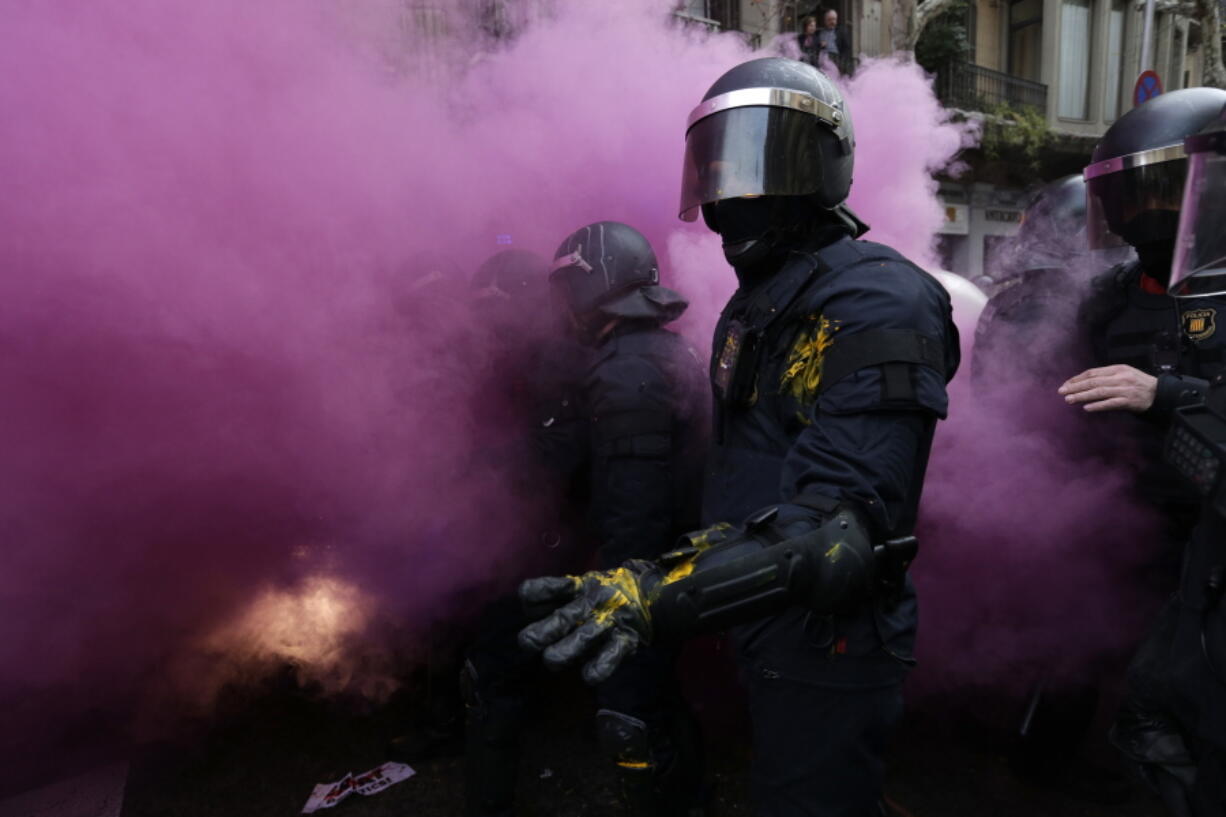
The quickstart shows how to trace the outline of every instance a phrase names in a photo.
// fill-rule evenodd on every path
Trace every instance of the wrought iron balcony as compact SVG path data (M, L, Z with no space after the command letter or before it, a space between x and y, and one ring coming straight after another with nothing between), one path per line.
M1004 102L1012 106L1031 106L1045 114L1047 102L1047 85L961 61L951 61L936 72L936 90L938 98L946 105L967 110L988 111Z

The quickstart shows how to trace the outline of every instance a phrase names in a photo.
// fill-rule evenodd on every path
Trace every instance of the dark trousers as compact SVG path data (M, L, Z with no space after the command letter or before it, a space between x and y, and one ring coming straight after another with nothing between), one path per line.
M1226 731L1219 726L1226 718L1226 682L1213 675L1200 638L1212 638L1212 629L1206 628L1199 610L1187 607L1179 596L1167 603L1135 654L1128 675L1128 693L1111 732L1112 740L1160 797L1173 817L1226 817Z
M1199 757L1197 781L1196 786L1192 793L1193 813L1198 817L1223 817L1226 813L1226 752L1213 745L1204 745Z
M901 685L907 666L880 649L870 616L836 620L818 620L799 609L734 631L744 680L748 689L753 733L751 788L755 817L878 817L884 773L884 753L889 736L902 716Z

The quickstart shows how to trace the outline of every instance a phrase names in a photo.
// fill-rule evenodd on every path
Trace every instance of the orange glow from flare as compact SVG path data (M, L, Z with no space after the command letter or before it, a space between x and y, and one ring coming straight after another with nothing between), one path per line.
M175 659L170 674L176 700L209 707L226 684L252 682L289 664L301 683L317 684L325 693L355 693L373 700L384 700L398 685L393 657L378 632L379 611L375 600L354 585L331 576L315 575L289 587L266 589L222 624L181 652Z
M299 587L289 590L274 589L266 591L235 619L215 632L209 640L209 646L240 658L279 658L289 660L310 669L327 670L345 663L346 651L350 638L360 633L367 626L372 607L370 600L354 586L333 578L316 576L305 580Z

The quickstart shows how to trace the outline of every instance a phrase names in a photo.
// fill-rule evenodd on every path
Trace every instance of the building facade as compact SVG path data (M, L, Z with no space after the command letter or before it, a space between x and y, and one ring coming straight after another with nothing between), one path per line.
M940 194L947 215L938 246L945 267L972 279L992 276L994 249L1017 229L1027 200L1036 186L1084 167L1095 142L1118 117L1133 106L1134 84L1140 72L1144 4L1131 0L964 0L949 13L961 15L969 47L968 54L935 68L934 85L941 102L965 116L1008 129L1022 111L1037 114L1048 133L1053 160L1024 180L1006 178L991 161L972 161L969 175L942 181ZM835 8L859 57L895 54L906 37L914 7L905 0L828 0L824 3L766 0L688 0L680 13L704 17L710 27L739 28L755 43L768 44L798 31L803 16ZM1151 63L1167 91L1201 84L1200 23L1181 14L1171 2L1159 2L1151 34Z
M993 247L1015 232L1032 189L1084 166L1096 141L1132 104L1134 85L1141 70L1143 3L1138 0L955 0L945 13L954 16L967 42L965 53L933 66L935 91L942 102L962 116L983 121L985 135L1035 125L1045 131L1044 161L1028 165L1016 157L970 156L970 173L941 182L940 195L947 215L938 244L944 267L974 280L993 275ZM788 48L805 16L835 9L858 58L892 55L905 48L914 25L916 0L677 0L672 11L679 24L741 33L752 47L778 51ZM587 0L385 0L398 8L401 45L390 44L393 70L436 72L454 56L442 53L440 43L459 33L454 27L480 19L482 31L496 39L510 39L535 17L550 14L557 4ZM1172 0L1159 0L1151 35L1151 62L1167 91L1201 84L1202 35L1199 22L1181 14ZM1024 175L1007 170L1025 166Z
M945 267L973 279L994 276L993 251L1002 238L1015 232L1031 189L1084 166L1096 141L1133 103L1134 85L1142 70L1143 4L1121 0L975 0L965 10L970 52L964 60L953 61L936 72L936 89L944 104L1003 127L1024 108L1038 112L1050 133L1052 161L1029 185L1001 179L987 167L975 166L967 178L942 182L941 195L948 214L940 244ZM1200 25L1172 10L1158 10L1151 33L1151 62L1166 91L1199 85L1201 80ZM948 217L966 210L963 220Z

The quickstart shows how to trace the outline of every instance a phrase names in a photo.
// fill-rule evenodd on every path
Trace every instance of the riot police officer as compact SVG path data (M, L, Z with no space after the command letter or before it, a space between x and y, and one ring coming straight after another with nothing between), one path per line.
M1080 320L1097 365L1067 380L1059 389L1066 402L1090 412L1117 412L1143 419L1130 429L1139 441L1145 462L1138 484L1139 492L1163 511L1168 523L1168 544L1183 547L1201 507L1199 498L1162 459L1161 447L1175 409L1204 401L1209 381L1226 370L1226 337L1217 331L1217 312L1226 306L1226 299L1212 296L1182 303L1167 293L1188 163L1183 140L1216 118L1226 100L1226 90L1195 88L1166 93L1125 114L1103 135L1085 172L1089 197L1088 228L1091 246L1105 246L1114 238L1134 247L1138 256L1100 276L1082 310ZM1182 741L1167 704L1164 647L1177 620L1176 607L1168 604L1137 651L1128 672L1128 694L1111 733L1114 743L1135 763L1176 812L1180 813L1189 764L1186 756L1173 749ZM1167 579L1174 582L1173 566Z
M1221 817L1226 814L1226 608L1221 601L1226 584L1226 485L1219 476L1226 453L1219 431L1226 418L1226 379L1220 371L1211 381L1206 403L1178 408L1165 453L1202 500L1202 512L1184 551L1178 587L1130 668L1130 705L1122 714L1114 734L1117 745L1140 766L1147 780L1159 791L1172 814L1193 817ZM1224 107L1219 118L1183 142L1189 161L1169 290L1193 304L1226 294L1226 245L1221 228L1226 186L1226 114Z
M498 252L481 264L471 278L469 303L474 327L481 335L470 354L478 359L471 361L481 387L473 407L474 417L485 433L501 428L516 444L527 446L530 435L525 430L526 424L534 418L537 404L557 384L536 382L558 366L557 326L540 318L549 305L548 262L542 256L525 249L513 248Z
M416 367L406 378L403 401L430 400L434 412L462 412L464 425L474 430L465 453L452 466L459 473L483 472L490 481L508 485L528 512L518 514L518 530L500 532L508 543L531 537L547 512L556 514L557 493L542 465L527 473L534 465L532 427L540 401L553 392L564 370L552 328L539 319L549 302L548 261L540 255L520 247L501 250L484 260L468 280L451 259L427 255L416 259L392 294L401 325L398 331L413 338L406 348L429 355L429 365ZM420 700L422 715L404 734L393 737L386 748L390 759L415 764L433 757L458 754L463 745L464 708L456 681L464 662L464 646L472 637L477 617L452 616L430 627L426 664L420 668L425 693ZM456 520L438 519L433 535L443 541L456 536ZM537 566L543 569L562 563L540 561Z
M1037 190L1024 211L1019 232L1008 241L999 257L993 274L997 284L981 315L975 331L972 376L978 391L1017 384L1032 390L1035 381L1059 377L1051 386L1058 386L1068 373L1052 374L1052 360L1068 359L1068 351L1053 345L1066 342L1067 334L1058 330L1074 324L1077 294L1089 278L1107 268L1108 262L1090 258L1086 241L1086 189L1080 173L1055 180Z
M771 57L741 64L720 77L689 116L680 217L703 220L718 235L739 283L716 329L710 374L717 405L703 501L705 529L683 538L683 545L657 562L631 561L614 571L531 580L520 589L525 601L560 604L553 614L521 632L521 642L555 665L589 657L582 674L590 682L610 677L624 658L646 643L668 643L702 631L731 627L749 694L753 729L752 799L760 816L876 815L881 793L884 742L901 714L901 683L912 663L917 599L906 573L915 540L910 540L935 425L947 412L946 384L957 368L959 348L948 295L932 277L886 246L855 239L867 229L844 204L851 182L854 142L851 117L838 90L817 68L795 61Z
M1060 406L1051 404L1050 395L1068 376L1071 361L1085 357L1076 323L1078 303L1089 281L1120 260L1121 249L1091 251L1086 240L1087 187L1081 173L1052 181L1037 190L1024 210L1021 226L996 258L995 276L1000 283L981 314L976 330L971 370L974 395L980 407L999 410L1016 427L1045 440L1060 450L1086 442L1083 423L1052 422ZM1049 667L1041 669L1022 708L1010 755L1014 768L1032 781L1094 796L1096 785L1075 758L1093 722L1099 699L1098 679L1058 677Z
M1183 139L1212 121L1226 100L1226 90L1194 88L1166 93L1126 113L1102 136L1085 171L1088 194L1088 241L1093 248L1125 243L1136 250L1136 259L1118 265L1096 279L1080 311L1078 322L1092 366L1064 382L1058 390L1068 404L1092 412L1122 413L1116 433L1136 439L1144 463L1136 485L1139 493L1165 515L1169 540L1181 547L1199 510L1199 501L1162 460L1161 447L1174 407L1203 401L1208 380L1226 366L1226 334L1218 331L1218 313L1226 304L1226 298L1212 297L1182 303L1167 293L1186 168Z
M575 231L558 248L550 279L556 303L574 338L587 349L586 365L540 421L535 440L543 459L562 476L576 478L586 486L587 522L584 539L596 545L598 566L606 569L631 558L652 558L668 549L679 534L698 523L698 482L705 423L705 395L697 357L685 341L663 326L680 316L688 304L675 292L659 285L659 265L647 240L631 226L615 222L597 222ZM672 652L646 649L629 662L624 673L597 688L599 741L615 764L630 813L647 817L673 817L701 804L701 773L697 761L697 740L674 677ZM527 718L524 693L538 662L518 651L515 634L527 621L513 604L497 604L493 622L469 652L463 679L470 711L465 791L470 815L509 814L513 799L517 737Z
M1206 381L1222 367L1226 336L1217 332L1217 310L1226 303L1208 299L1192 305L1181 305L1167 293L1186 166L1183 139L1213 121L1226 98L1226 90L1194 88L1166 93L1123 115L1101 138L1084 173L1088 190L1088 239L1093 248L1123 241L1135 249L1138 259L1118 265L1095 281L1094 290L1083 311L1081 325L1086 329L1097 366L1069 379L1059 390L1069 404L1082 406L1088 411L1129 411L1161 420L1176 406L1203 399Z

